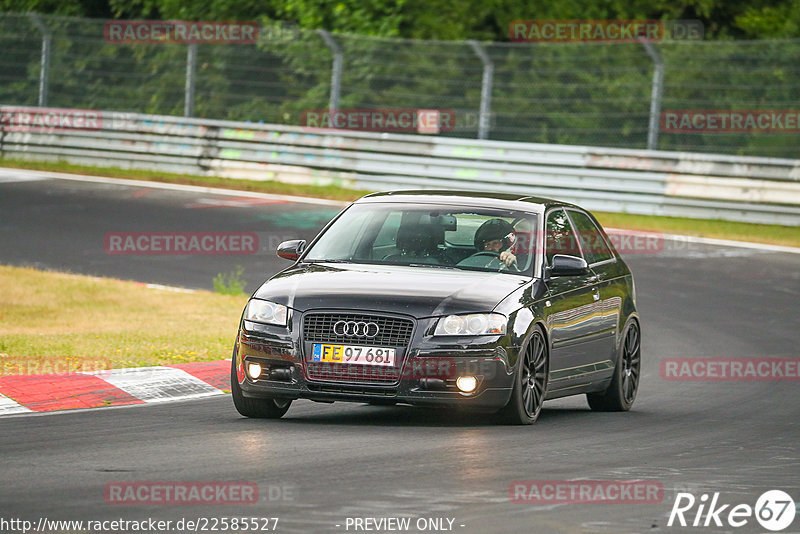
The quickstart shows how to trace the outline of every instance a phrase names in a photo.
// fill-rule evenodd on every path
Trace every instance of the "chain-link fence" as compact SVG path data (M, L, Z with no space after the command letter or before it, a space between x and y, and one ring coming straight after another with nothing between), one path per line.
M96 109L300 125L305 111L321 109L440 109L455 113L455 127L439 135L546 143L709 152L797 158L799 129L714 131L667 131L658 124L662 113L673 110L800 110L800 40L762 41L701 41L646 43L490 43L388 39L301 30L263 20L256 44L116 44L104 39L104 20L5 14L0 16L0 104Z

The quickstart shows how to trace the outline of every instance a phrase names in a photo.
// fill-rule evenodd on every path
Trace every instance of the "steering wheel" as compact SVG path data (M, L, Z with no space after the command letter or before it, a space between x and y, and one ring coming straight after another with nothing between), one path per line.
M490 256L491 258L484 267L487 268L497 268L498 271L514 269L516 272L520 272L518 267L515 263L510 266L506 265L500 258L500 253L491 251L479 251L470 256L471 258L482 256Z

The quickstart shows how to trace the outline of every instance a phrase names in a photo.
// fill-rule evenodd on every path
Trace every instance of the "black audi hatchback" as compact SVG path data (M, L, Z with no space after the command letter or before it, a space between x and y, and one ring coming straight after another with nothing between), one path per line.
M368 195L351 204L329 223L309 245L301 240L283 242L276 253L294 263L264 283L253 295L244 309L233 353L231 375L233 401L240 414L250 417L281 418L295 399L461 407L483 412L496 412L501 421L525 425L535 421L545 400L585 393L592 411L626 411L633 405L640 376L640 329L632 274L593 215L574 205L542 198L507 194L440 191L402 191Z

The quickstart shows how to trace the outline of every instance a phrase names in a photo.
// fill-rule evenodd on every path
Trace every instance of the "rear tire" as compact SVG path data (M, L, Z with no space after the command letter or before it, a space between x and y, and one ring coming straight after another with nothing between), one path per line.
M587 400L590 407L593 411L608 412L629 411L635 399L639 384L641 365L641 337L638 322L632 318L626 325L621 343L612 381L604 392L587 394Z
M231 367L231 386L233 401L237 410L241 415L252 418L265 418L276 419L282 417L288 410L292 402L290 399L256 398L252 398L244 397L238 380L236 366L236 349L234 349Z
M529 425L536 421L540 413L547 391L549 366L548 349L541 329L537 326L531 334L519 355L516 368L514 385L509 403L497 413L501 423L516 425Z

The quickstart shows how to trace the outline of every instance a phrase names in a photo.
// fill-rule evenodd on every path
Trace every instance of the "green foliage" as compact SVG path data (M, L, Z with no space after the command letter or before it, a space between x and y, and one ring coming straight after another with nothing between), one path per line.
M31 12L43 14L49 14L69 16L78 16L100 18L110 18L112 14L108 0L0 0L0 13L24 13Z
M748 38L790 38L800 36L800 2L794 1L771 6L749 6L741 13L736 16L735 25L743 31Z
M240 295L244 294L245 283L241 277L243 273L243 267L238 265L237 265L235 269L228 273L218 273L213 279L214 292L226 295Z
M464 38L496 41L485 46L494 64L491 139L631 148L646 148L654 63L640 44L523 44L506 42L508 25L514 19L699 19L705 23L706 40L695 42L666 42L655 44L665 62L662 110L695 109L797 109L800 83L796 58L800 56L800 40L742 42L736 38L800 36L800 2L754 0L604 0L600 1L446 0L278 0L274 2L216 0L188 3L183 0L111 0L104 6L117 17L204 20L257 20L262 27L257 45L197 45L194 117L299 125L304 111L329 107L332 53L315 29L330 29L344 54L339 108L429 108L455 111L456 129L441 136L476 138L483 65ZM118 45L103 41L103 20L43 17L53 35L48 106L179 115L183 113L187 47L179 44ZM0 20L0 68L5 74L0 89L0 104L36 105L42 35L27 15L1 15ZM796 158L796 136L788 134L660 134L658 148ZM99 15L89 0L70 0L56 5L39 0L0 0L5 9L35 9ZM273 159L302 166L304 156L274 152L265 153L263 162Z
M213 20L251 20L263 18L291 23L305 29L326 29L337 32L374 36L448 40L471 39L499 41L507 40L508 23L516 19L700 19L705 25L707 35L713 38L747 38L751 39L800 37L800 2L793 0L540 0L439 0L322 0L208 0L193 2L182 0L0 0L0 12L30 12L98 18Z

